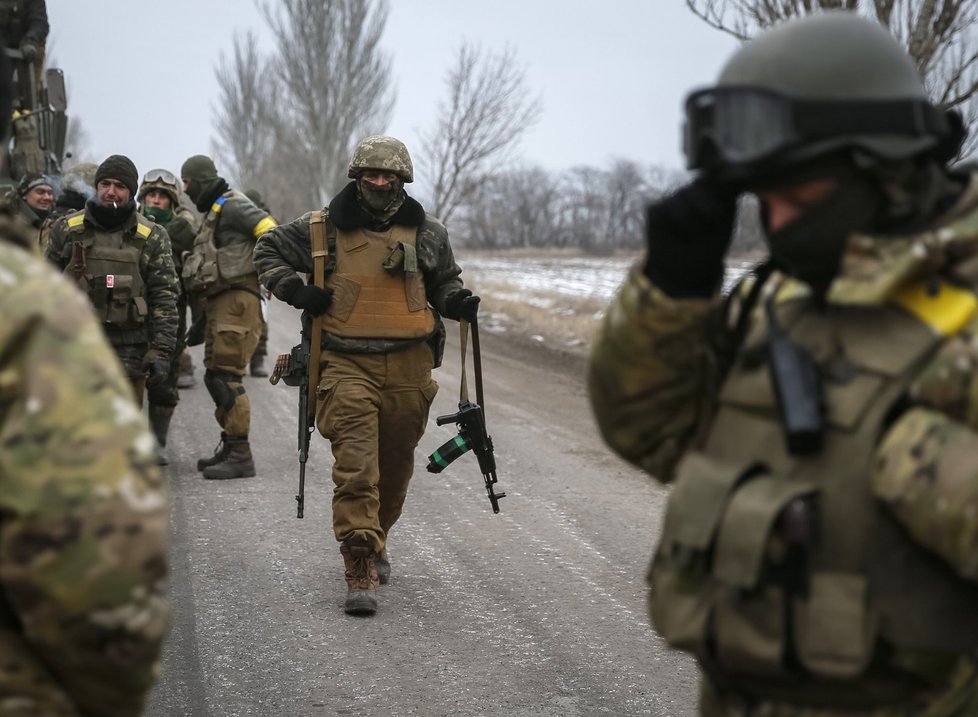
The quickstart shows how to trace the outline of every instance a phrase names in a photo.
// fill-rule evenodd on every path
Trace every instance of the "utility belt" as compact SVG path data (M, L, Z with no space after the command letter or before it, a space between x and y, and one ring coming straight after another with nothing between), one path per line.
M138 345L143 344L148 345L149 343L146 326L138 329L119 329L108 326L103 326L106 337L109 343L114 346L121 345Z

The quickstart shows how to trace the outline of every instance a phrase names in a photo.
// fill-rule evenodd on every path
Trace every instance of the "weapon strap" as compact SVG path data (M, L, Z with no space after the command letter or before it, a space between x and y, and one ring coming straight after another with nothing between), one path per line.
M476 394L476 402L482 409L484 418L485 412L482 375L481 356L477 321L471 322L472 348ZM460 334L461 368L460 401L468 401L467 373L465 365L466 359L469 325L469 321L459 320Z
M325 264L329 253L327 239L328 210L324 208L320 211L311 213L309 226L313 261L313 279L314 285L321 289L325 289ZM316 400L320 370L321 339L322 333L322 316L311 317L310 331L310 348L308 382L307 388L308 394L307 409L310 420L314 420L316 412Z

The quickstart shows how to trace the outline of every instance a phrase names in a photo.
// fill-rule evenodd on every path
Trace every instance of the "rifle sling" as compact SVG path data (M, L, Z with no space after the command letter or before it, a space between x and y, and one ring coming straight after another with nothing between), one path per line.
M472 338L472 349L476 395L476 402L483 411L483 418L485 414L482 377L481 356L477 322L471 322ZM468 333L470 322L463 320L459 321L460 333L461 371L460 394L460 401L468 401L468 394L466 364Z
M327 239L328 210L324 209L310 214L310 234L313 264L313 284L321 289L325 289L325 264L329 253ZM307 410L311 426L315 420L316 408L316 401L320 370L321 339L322 333L322 316L311 317L310 328L310 348L307 393Z

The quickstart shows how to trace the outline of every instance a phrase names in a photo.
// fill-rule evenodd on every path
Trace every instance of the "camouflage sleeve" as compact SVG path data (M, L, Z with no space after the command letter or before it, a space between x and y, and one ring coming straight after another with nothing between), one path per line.
M708 335L720 310L720 303L707 300L674 300L659 291L635 266L611 303L594 339L588 367L588 391L596 420L606 442L624 458L644 469L662 482L672 481L675 464L690 443L712 399L709 387L717 385L718 360Z
M909 387L908 396L914 407L902 415L889 429L878 447L873 482L874 490L916 541L936 553L963 577L978 581L978 370L978 318L972 318L959 334L947 339Z
M169 618L165 599L167 506L165 489L153 460L153 443L144 419L131 400L131 389L114 354L106 343L84 296L36 259L0 242L0 262L5 277L0 299L0 443L5 447L0 453L0 592L6 610L13 611L23 639L12 644L0 633L5 675L13 674L28 714L55 714L44 710L53 683L83 714L110 717L136 717L157 675L160 651Z
M254 261L261 283L279 299L283 299L285 287L299 282L305 284L305 280L298 272L308 274L313 271L313 264L309 231L310 212L289 223L276 226L261 236L255 248Z
M426 215L425 221L419 233L418 244L419 261L423 270L426 293L429 301L440 313L444 313L446 298L463 287L463 283L460 278L461 270L455 260L446 227L431 215Z
M45 252L46 259L63 271L69 265L70 259L70 247L69 234L66 220L62 217L55 221L51 229L49 242Z
M161 226L156 225L146 243L146 249L140 259L141 264L140 268L146 288L146 294L152 329L151 346L168 356L174 349L178 324L177 300L180 292L180 287L173 260L172 251L168 234Z

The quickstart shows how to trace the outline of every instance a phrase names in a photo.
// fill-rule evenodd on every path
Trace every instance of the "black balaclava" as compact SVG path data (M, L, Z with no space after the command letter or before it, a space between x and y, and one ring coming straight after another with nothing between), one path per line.
M763 201L761 205L761 216L773 266L809 285L817 295L824 295L839 269L848 238L852 233L872 231L876 227L885 200L878 181L871 175L854 167L848 159L832 158L817 161L767 180L760 186L751 186L756 191L783 189L817 179L830 178L836 182L834 189L818 203L806 208L803 214L779 230L771 232L767 228L767 216Z
M382 187L377 186L363 180L361 175L356 179L357 196L358 202L364 210L376 220L377 225L382 226L386 225L401 207L405 200L404 181L399 177Z

